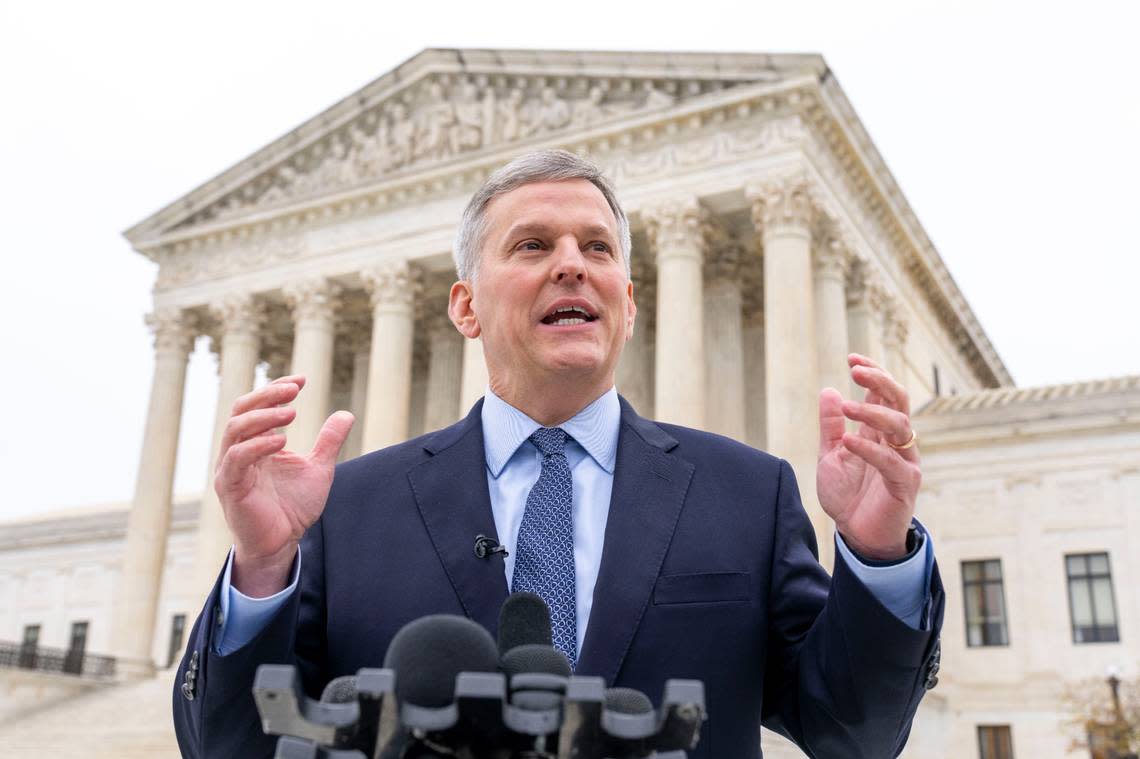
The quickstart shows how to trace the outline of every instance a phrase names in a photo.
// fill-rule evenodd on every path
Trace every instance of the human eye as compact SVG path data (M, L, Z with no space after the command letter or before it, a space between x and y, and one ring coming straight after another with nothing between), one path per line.
M516 250L526 251L542 250L542 244L539 240L529 239L521 242L516 245Z

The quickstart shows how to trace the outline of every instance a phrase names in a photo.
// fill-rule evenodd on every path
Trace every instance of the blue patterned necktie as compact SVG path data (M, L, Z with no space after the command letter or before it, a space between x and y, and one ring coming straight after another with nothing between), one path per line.
M529 438L543 455L540 476L529 493L518 536L511 592L529 591L540 595L550 607L554 647L566 655L572 667L577 665L576 611L576 582L574 556L572 506L572 482L569 464L564 452L567 435L561 428L539 428Z

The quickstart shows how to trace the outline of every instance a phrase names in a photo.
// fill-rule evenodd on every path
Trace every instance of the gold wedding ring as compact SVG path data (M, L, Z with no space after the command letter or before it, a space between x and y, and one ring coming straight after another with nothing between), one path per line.
M904 444L900 445L892 444L889 440L885 441L890 447L896 450L904 450L913 447L917 442L918 438L917 431L912 428L912 433L910 439Z

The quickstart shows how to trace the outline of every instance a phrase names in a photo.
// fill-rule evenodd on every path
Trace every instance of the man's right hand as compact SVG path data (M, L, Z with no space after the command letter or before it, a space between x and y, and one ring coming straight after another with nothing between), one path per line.
M312 450L306 455L284 450L286 439L281 429L293 421L296 411L291 405L306 382L302 375L291 375L277 379L237 399L223 434L213 483L235 542L230 584L241 593L251 597L267 597L287 587L289 571L303 533L320 517L331 486L336 458L355 420L350 412L338 411L325 420Z

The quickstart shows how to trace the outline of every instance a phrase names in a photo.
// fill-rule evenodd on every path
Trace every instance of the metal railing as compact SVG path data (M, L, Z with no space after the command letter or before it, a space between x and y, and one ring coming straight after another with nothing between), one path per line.
M97 679L109 679L115 676L116 661L113 657L90 654L83 651L51 648L4 641L0 641L0 667L15 668Z

